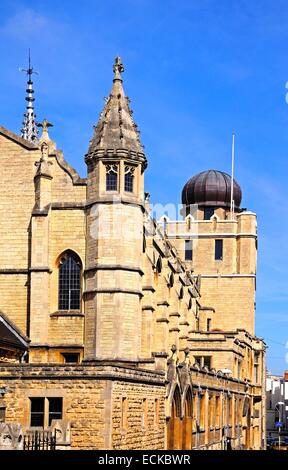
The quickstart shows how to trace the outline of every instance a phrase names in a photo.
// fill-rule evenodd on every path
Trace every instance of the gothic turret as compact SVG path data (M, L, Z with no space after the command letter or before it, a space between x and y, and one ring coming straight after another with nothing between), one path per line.
M141 279L142 271L143 223L144 201L144 173L147 163L136 125L133 120L128 99L124 94L121 75L124 68L118 56L113 67L114 75L112 90L101 114L85 159L88 168L87 203L87 228L85 304L85 360L99 359L138 360L140 353L141 308L139 300L142 296Z

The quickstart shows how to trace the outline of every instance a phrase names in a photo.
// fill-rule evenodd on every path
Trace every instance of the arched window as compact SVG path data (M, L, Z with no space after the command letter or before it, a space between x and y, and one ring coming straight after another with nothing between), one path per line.
M59 310L80 310L81 280L81 262L79 258L76 254L71 251L67 251L60 257L59 268Z
M125 192L133 192L133 183L135 167L127 166L125 166L125 181L124 188Z
M117 165L106 165L106 190L109 191L117 191L117 185L118 173L118 169Z

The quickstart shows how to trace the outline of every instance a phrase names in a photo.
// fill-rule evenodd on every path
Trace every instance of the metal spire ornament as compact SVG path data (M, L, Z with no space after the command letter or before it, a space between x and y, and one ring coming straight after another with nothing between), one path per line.
M34 74L38 74L31 65L30 48L29 51L29 60L28 69L22 69L20 70L26 73L28 78L27 83L27 87L26 91L27 95L25 99L27 102L26 111L24 114L23 128L21 130L21 137L31 142L37 142L38 138L38 131L35 120L36 116L34 112L34 107L33 102L35 101L34 94L32 76Z

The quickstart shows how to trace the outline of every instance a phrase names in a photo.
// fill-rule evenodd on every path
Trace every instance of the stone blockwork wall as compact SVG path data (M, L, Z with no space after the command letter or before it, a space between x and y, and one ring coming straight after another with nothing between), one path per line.
M61 366L20 364L16 365L1 365L0 370L0 388L5 387L4 403L6 407L6 423L18 423L22 425L24 432L30 428L30 398L41 397L48 403L49 398L56 397L63 399L63 419L71 423L71 449L116 449L164 448L164 429L165 417L164 408L165 386L163 373L149 372L135 366L130 368L124 366L104 364L99 362L92 365ZM127 417L125 421L125 432L122 428L122 398L127 398ZM147 399L147 427L143 426L144 421L143 399ZM48 404L45 404L45 428L48 427ZM157 421L154 415L156 410L158 415ZM154 409L155 399L159 401Z
M234 215L236 220L231 220L229 212L225 213L223 209L219 210L218 218L204 221L200 218L195 220L188 217L183 221L167 221L166 226L167 237L176 249L183 261L185 261L185 240L191 240L192 245L192 260L186 262L188 268L192 270L195 276L201 275L201 305L205 307L213 307L215 313L210 324L210 329L228 330L242 328L253 335L255 331L255 305L257 242L257 231L256 214L246 211ZM215 240L222 241L223 250L221 259L215 259Z
M215 313L212 320L212 328L217 328L226 331L233 330L236 328L245 328L249 333L254 334L255 324L254 306L255 298L255 278L251 276L243 277L220 277L209 278L202 277L201 288L202 296L201 301L203 305L212 305L215 309Z
M80 257L83 271L85 267L85 242L86 226L84 209L86 198L86 180L80 178L74 169L65 161L61 152L54 149L54 145L48 138L49 154L49 173L48 177L40 172L35 180L41 157L40 148L0 127L0 160L1 176L0 187L1 191L0 214L1 225L0 230L0 284L1 296L0 309L13 321L23 334L28 335L34 348L29 360L45 362L48 358L43 349L35 350L35 345L44 346L51 344L75 344L83 346L83 337L84 323L83 318L69 318L61 319L49 316L58 310L58 257L67 249L74 250Z
M126 449L161 449L165 448L165 387L159 388L159 387L146 384L130 384L116 381L113 385L112 403L113 407L112 412L112 448L117 450Z

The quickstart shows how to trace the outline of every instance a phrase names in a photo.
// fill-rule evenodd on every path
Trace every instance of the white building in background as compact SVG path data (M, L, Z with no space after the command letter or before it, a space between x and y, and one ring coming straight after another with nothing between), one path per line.
M267 435L268 437L270 432L272 436L276 434L278 435L278 429L275 425L276 422L279 421L283 422L283 426L280 431L286 434L288 430L288 371L285 371L283 376L274 375L268 372L266 380L266 402L267 412L266 416L267 428Z

